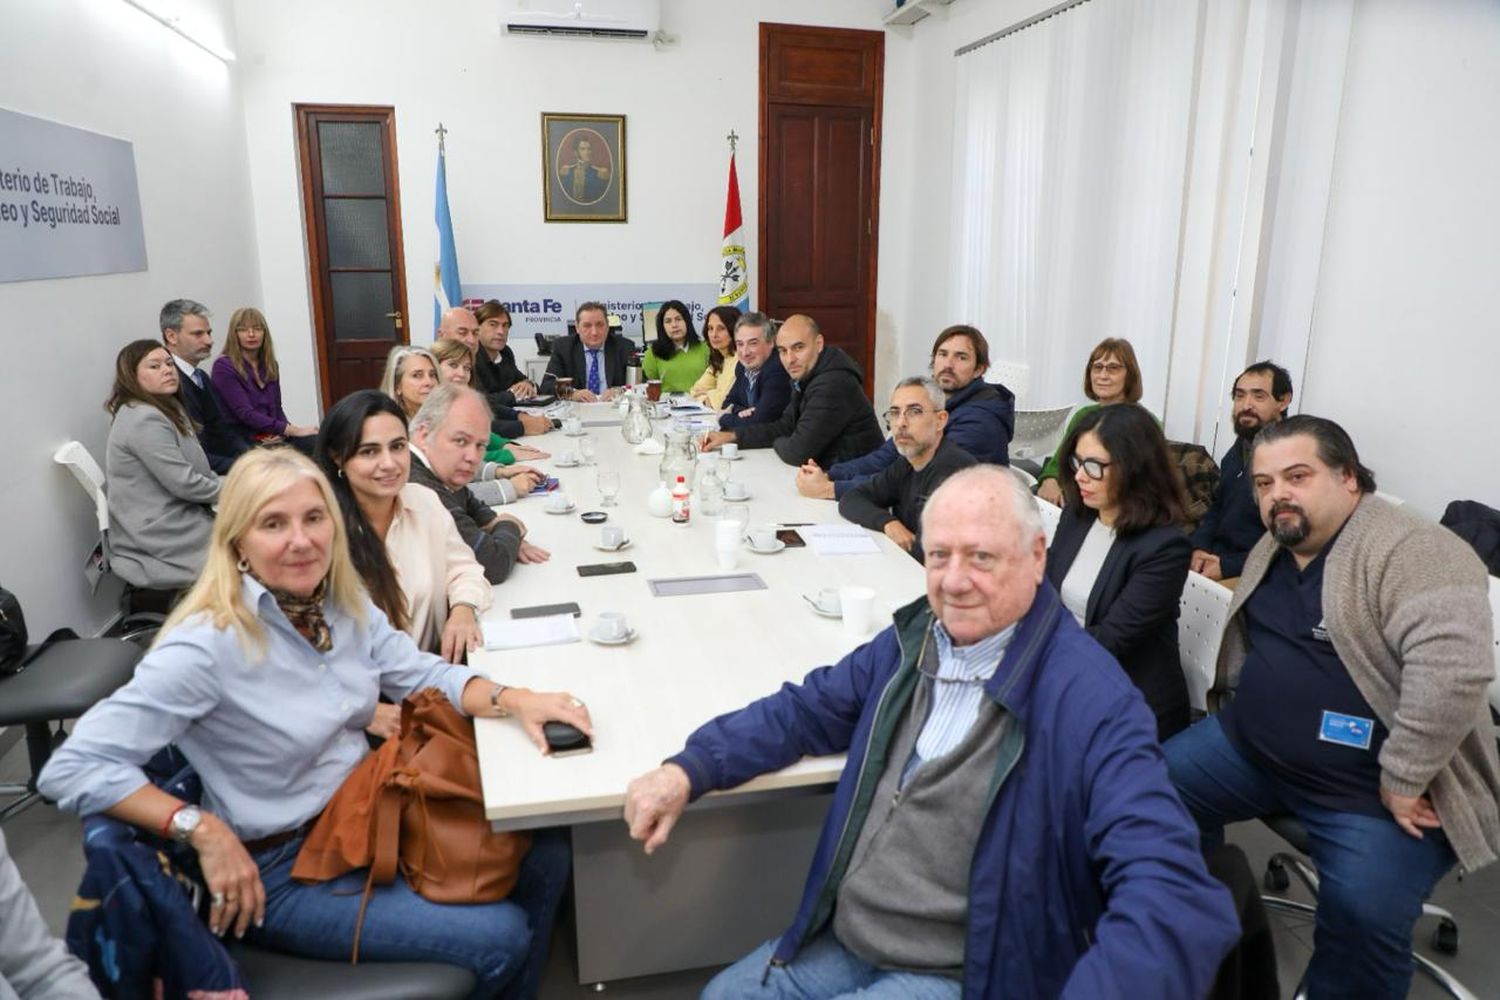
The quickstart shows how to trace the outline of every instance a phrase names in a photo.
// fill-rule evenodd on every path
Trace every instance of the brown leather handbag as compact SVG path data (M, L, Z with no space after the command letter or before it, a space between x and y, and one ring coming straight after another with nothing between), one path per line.
M355 961L365 905L374 886L392 884L398 870L422 897L441 903L480 903L505 899L513 889L531 838L525 833L494 833L485 817L472 721L455 710L439 690L429 688L403 701L400 734L366 757L344 781L310 831L290 874L305 884L327 881L364 866L369 868L354 945Z

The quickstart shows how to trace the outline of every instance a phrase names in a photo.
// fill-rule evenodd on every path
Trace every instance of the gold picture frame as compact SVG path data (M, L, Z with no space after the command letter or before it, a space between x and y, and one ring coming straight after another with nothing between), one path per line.
M627 222L626 120L624 115L544 113L540 114L543 164L544 218L546 222Z

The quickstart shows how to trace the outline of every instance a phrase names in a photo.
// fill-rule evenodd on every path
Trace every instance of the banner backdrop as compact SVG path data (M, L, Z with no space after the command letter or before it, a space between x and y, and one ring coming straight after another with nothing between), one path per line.
M147 259L132 143L0 108L0 282L147 270Z
M462 286L465 301L496 299L506 304L512 315L510 343L517 356L530 356L521 343L534 344L534 334L565 334L579 303L591 300L602 302L610 312L621 317L623 333L638 344L643 341L643 306L672 299L681 300L690 310L695 328L701 333L706 312L718 304L719 285L711 283L598 283L594 284L470 284ZM644 338L647 342L656 336L654 323Z

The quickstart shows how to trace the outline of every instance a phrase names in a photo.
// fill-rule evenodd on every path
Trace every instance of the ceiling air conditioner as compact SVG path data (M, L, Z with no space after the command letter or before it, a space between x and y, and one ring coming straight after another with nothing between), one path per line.
M660 0L502 0L502 23L506 33L519 34L634 39L651 39L657 34L660 20Z

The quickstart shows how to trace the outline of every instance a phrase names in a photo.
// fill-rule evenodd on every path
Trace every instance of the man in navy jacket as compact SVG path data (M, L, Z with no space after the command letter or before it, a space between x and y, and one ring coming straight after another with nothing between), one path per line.
M1231 396L1236 439L1220 462L1220 479L1210 507L1190 537L1194 548L1190 568L1216 581L1240 577L1247 555L1266 531L1247 473L1249 445L1261 428L1284 419L1293 398L1293 387L1289 372L1268 360L1249 366L1234 382Z
M172 355L179 370L178 396L191 420L198 426L198 438L213 471L222 475L227 474L235 459L249 449L250 443L224 415L217 393L211 381L198 365L207 360L212 350L212 333L208 309L194 300L178 299L167 302L161 309L159 320L164 345Z
M724 401L724 411L719 419L720 430L730 430L751 424L772 423L780 418L791 396L791 380L779 359L770 320L763 313L749 312L739 317L735 325L736 377Z
M631 835L651 853L663 844L689 800L787 766L804 756L848 752L798 909L789 930L717 976L704 993L707 998L835 997L866 988L881 995L966 997L1195 998L1204 996L1240 930L1228 892L1206 872L1193 823L1170 785L1148 708L1116 663L1077 626L1044 576L1045 540L1033 498L1002 468L985 464L955 473L932 495L923 516L928 595L896 612L893 624L838 663L696 730L681 753L629 785L624 811Z
M930 366L933 376L947 396L945 439L980 461L1008 465L1008 444L1014 433L1014 394L1002 385L984 382L983 377L989 366L988 341L977 328L961 324L944 328L933 344ZM796 481L799 492L808 497L841 500L850 491L895 463L899 455L894 440L889 438L868 454L833 465L825 471L810 461L800 469Z

